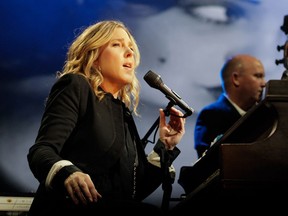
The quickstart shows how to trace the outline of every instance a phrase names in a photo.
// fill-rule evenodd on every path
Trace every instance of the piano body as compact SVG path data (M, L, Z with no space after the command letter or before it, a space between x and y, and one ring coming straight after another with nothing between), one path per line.
M221 212L228 206L232 206L244 212L251 208L255 211L261 209L264 213L268 210L288 210L287 203L288 205L288 80L271 80L267 82L265 95L264 99L241 118L215 143L206 151L205 155L198 160L191 166L185 166L181 167L178 183L182 186L185 192L185 198L173 210L178 213L197 208L208 211L207 206L212 206Z

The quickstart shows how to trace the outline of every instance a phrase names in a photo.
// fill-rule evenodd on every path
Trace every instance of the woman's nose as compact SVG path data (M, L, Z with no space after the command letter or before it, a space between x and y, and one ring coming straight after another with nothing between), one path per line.
M133 50L132 52L131 48L126 48L125 55L125 57L128 57L133 56Z

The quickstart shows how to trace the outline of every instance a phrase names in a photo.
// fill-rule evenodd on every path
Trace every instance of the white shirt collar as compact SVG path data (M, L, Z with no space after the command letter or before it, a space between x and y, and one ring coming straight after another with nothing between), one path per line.
M246 111L242 109L227 96L229 95L224 94L224 95L228 100L235 108L242 117L244 114L246 114Z

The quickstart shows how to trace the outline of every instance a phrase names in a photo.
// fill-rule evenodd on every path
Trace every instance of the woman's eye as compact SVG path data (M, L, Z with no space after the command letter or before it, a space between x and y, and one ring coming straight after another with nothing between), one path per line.
M213 4L211 0L211 4L199 1L198 0L199 4L193 4L191 0L190 2L189 0L187 1L180 1L180 6L189 14L193 17L197 18L201 21L210 22L217 24L231 24L231 23L249 15L249 7L253 7L255 4L259 4L261 2L258 0L235 1L227 1L227 3L221 3L221 1L218 3Z
M120 46L120 43L113 43L112 45L113 47L118 46Z

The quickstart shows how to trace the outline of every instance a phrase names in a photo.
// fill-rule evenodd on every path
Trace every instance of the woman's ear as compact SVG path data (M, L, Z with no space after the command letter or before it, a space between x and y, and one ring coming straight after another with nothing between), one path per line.
M98 60L95 60L93 63L94 68L98 70L100 72L101 72L101 68Z

